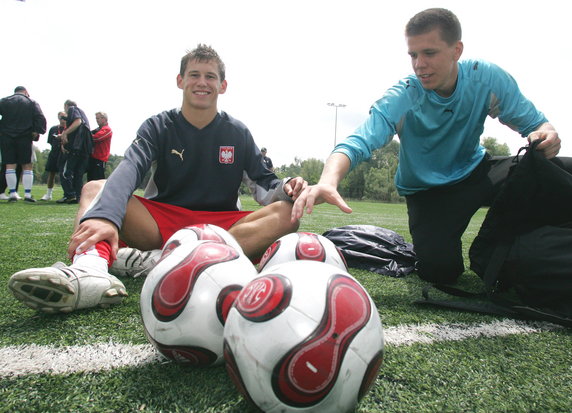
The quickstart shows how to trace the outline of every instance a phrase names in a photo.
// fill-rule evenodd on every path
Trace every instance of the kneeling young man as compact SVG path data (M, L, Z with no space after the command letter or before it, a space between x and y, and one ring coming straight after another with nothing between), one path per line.
M566 169L572 172L572 158L554 157L559 153L561 142L558 133L545 116L521 92L514 78L497 65L481 59L461 59L464 47L460 22L451 11L440 8L431 8L418 13L410 19L405 28L407 50L414 73L407 76L387 90L383 96L372 105L369 116L353 133L337 145L326 162L318 184L308 187L297 199L291 216L296 223L305 212L311 213L315 204L327 202L350 214L351 209L337 190L338 185L350 170L371 157L373 150L388 145L396 134L400 141L399 162L395 178L396 190L406 198L410 231L418 261L417 274L425 281L443 284L453 284L465 270L462 243L462 237L474 214L483 206L490 206L508 173L510 161L490 157L480 140L487 115L498 120L531 141L541 140L536 149Z
M67 312L77 309L120 303L127 293L123 283L107 271L117 255L119 239L132 247L131 254L160 249L168 238L179 229L192 224L210 223L228 230L237 240L250 260L256 260L275 239L298 229L299 222L290 222L292 203L307 184L301 177L282 180L263 166L261 155L246 125L217 109L218 95L226 92L225 66L214 49L200 45L182 58L176 85L183 91L183 107L163 112L146 120L140 128L124 159L107 181L92 181L84 186L77 216L76 228L70 239L68 253L73 262L69 267L59 263L51 267L29 269L15 273L8 283L16 298L28 306L48 313ZM255 199L265 207L253 212L237 210L238 191L243 179L249 185ZM143 197L132 195L150 169L152 175Z

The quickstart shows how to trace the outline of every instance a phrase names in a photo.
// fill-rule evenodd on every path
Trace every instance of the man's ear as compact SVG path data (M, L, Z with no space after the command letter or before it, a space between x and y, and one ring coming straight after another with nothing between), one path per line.
M219 89L219 94L224 94L226 92L227 88L227 81L225 80L223 80Z
M462 41L459 40L456 45L455 50L455 57L457 61L459 60L462 54L464 49L464 45Z

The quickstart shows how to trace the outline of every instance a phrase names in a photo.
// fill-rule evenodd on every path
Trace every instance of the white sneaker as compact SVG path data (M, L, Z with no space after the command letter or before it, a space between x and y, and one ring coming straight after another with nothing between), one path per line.
M1 193L0 196L0 200L9 200L9 196L4 193Z
M125 287L122 282L112 275L95 269L66 266L62 263L56 263L52 267L40 268L34 268L18 272L12 275L9 281L8 286L15 298L32 308L47 313L55 313L60 312L67 313L77 309L96 307L106 308L113 304L119 304L127 294Z
M42 201L50 201L52 200L52 196L47 194L46 194L39 199Z
M131 277L135 278L141 276L146 276L160 259L162 251L159 249L147 251L143 251L133 248L120 248L117 254L117 258L113 263L109 270L113 274L117 276L127 277Z
M15 193L14 197L18 200L21 200L22 199L20 195L16 192Z

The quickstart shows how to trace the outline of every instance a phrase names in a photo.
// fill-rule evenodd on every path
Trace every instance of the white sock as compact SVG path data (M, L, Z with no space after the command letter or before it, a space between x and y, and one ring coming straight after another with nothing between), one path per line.
M73 260L72 267L78 267L87 268L85 267L93 268L106 273L108 272L108 265L107 260L101 257L96 256L92 255L81 254L75 256Z
M10 191L11 194L15 192L16 185L17 183L16 170L14 169L6 169L6 173L5 174L7 186Z
M25 196L27 197L31 197L31 191L33 183L33 171L31 170L24 170L23 173L22 181L25 191Z
M47 191L46 195L50 197L52 196L52 194L53 188L48 188Z
M108 262L106 258L101 257L94 245L85 251L80 254L74 255L73 260L72 267L80 267L84 268L87 267L94 268L100 271L108 273Z

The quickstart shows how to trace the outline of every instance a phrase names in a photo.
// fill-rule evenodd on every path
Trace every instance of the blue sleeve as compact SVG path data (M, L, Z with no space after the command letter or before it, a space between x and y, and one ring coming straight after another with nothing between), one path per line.
M373 151L388 144L397 132L398 125L406 112L411 106L411 96L412 90L408 90L410 86L408 80L404 79L396 85L386 91L383 97L373 104L370 110L369 117L349 136L343 141L338 144L333 151L335 153L344 153L350 160L351 164L350 169L354 168L362 161L369 159Z
M492 82L492 90L493 94L491 102L491 109L490 113L493 118L498 116L499 121L519 133L525 137L535 130L542 124L548 121L544 114L537 109L532 102L525 97L520 90L516 81L510 74L494 64L490 64L491 72L494 80Z

